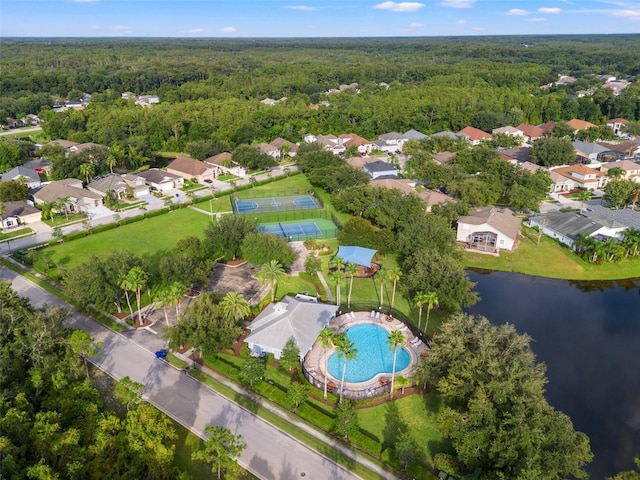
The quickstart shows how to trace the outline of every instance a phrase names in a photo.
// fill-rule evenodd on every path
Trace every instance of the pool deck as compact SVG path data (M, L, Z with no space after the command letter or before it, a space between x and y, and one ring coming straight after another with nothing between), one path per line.
M409 328L401 321L375 311L373 312L352 312L343 314L331 320L328 327L337 333L342 332L353 325L366 323L378 325L390 332L396 330L403 332L404 336L403 346L410 356L410 361L408 367L396 372L396 376L410 376L412 369L430 350L428 346L411 332ZM326 377L328 384L334 386L328 390L338 392L341 382L326 371L327 358L336 351L333 347L327 349L326 353L320 342L316 342L309 353L304 357L303 368L308 374L309 381L318 388L323 389ZM372 397L381 394L381 387L390 386L385 389L387 393L390 387L391 373L382 373L365 382L353 383L345 382L345 396L361 398Z

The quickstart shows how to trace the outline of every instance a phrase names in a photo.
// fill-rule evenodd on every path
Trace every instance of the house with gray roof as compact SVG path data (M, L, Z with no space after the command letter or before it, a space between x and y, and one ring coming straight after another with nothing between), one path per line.
M11 201L4 203L4 211L0 216L0 220L2 228L14 228L20 225L35 223L41 220L41 211L25 201Z
M395 165L380 160L375 161L364 164L363 169L365 172L369 174L372 179L378 179L382 177L387 178L398 178L398 171Z
M403 134L404 139L409 140L414 140L418 141L423 139L428 138L428 136L414 129L409 130Z
M49 202L58 202L62 199L66 199L66 208L71 212L87 212L95 208L103 205L102 196L96 193L83 188L82 182L77 179L63 179L65 180L54 181L44 186L33 195L35 205L39 205Z
M402 134L395 132L390 132L379 136L378 140L373 142L373 148L386 152L388 154L397 153L401 153L403 145L406 140Z
M563 244L571 248L580 235L587 235L593 237L612 237L620 239L622 238L621 234L627 227L611 218L602 217L597 215L592 216L588 216L584 213L552 211L546 213L533 216L529 218L528 223L532 228L537 227L541 229L544 234L556 239Z
M2 182L13 181L19 181L25 183L29 189L38 188L41 184L41 180L39 175L34 169L23 166L18 166L2 174L1 179Z
M578 157L582 157L583 159L588 160L586 163L597 163L600 159L601 154L611 150L596 143L586 142L579 140L574 140L572 143Z
M488 253L497 253L501 250L513 251L520 233L521 219L513 215L513 211L507 208L489 207L483 207L478 209L469 216L463 216L458 219L457 234L457 241L465 243L467 249Z
M180 176L158 169L149 169L149 170L137 173L137 175L143 178L148 186L160 192L164 192L173 189L180 188L184 183L184 179Z
M106 197L109 191L113 191L117 198L125 198L129 189L134 197L138 197L150 194L149 186L144 183L144 179L141 177L136 177L129 181L123 176L116 174L109 174L95 179L86 186L91 191Z
M300 352L300 361L310 351L321 330L328 326L331 319L335 317L339 306L321 303L314 298L303 295L296 295L296 297L286 296L280 301L269 305L252 321L248 327L251 332L245 339L252 354L257 356L268 353L272 353L276 359L279 359L288 340L293 339Z

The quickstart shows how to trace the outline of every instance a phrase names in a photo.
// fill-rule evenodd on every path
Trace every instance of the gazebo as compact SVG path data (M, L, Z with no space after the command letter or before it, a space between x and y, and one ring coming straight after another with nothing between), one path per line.
M377 250L356 246L340 246L336 256L341 258L346 264L352 263L357 265L360 269L360 276L372 276L380 267L372 261L377 254Z

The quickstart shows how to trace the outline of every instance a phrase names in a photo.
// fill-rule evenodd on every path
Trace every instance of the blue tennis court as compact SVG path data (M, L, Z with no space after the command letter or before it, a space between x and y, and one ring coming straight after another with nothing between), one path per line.
M322 232L315 222L306 222L304 223L292 223L272 225L260 225L258 231L264 233L271 233L285 238L312 237L316 237L321 236Z
M304 210L317 209L321 208L317 200L312 195L297 195L293 196L279 196L256 198L234 199L232 205L236 214L282 212L296 210Z

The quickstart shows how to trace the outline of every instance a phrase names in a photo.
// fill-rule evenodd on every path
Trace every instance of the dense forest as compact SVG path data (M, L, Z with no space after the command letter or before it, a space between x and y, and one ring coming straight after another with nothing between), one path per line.
M326 134L353 132L371 140L386 132L413 129L428 133L486 123L487 115L500 124L537 123L581 118L598 124L611 117L640 120L640 85L632 84L618 96L603 86L602 74L629 79L640 73L640 36L504 37L380 39L199 40L69 39L43 40L6 39L1 41L0 118L39 114L50 137L128 148L130 144L145 156L154 151L188 151L206 142L212 155L242 144L283 138L299 142L305 133ZM93 95L87 109L54 113L50 108L67 100L79 100L84 92ZM146 110L121 97L122 92L157 95L161 102ZM540 88L557 80L559 74L575 76L576 83ZM325 92L355 82L359 87L330 95ZM266 98L283 99L273 107L259 103ZM575 97L575 91L593 89L593 96Z

